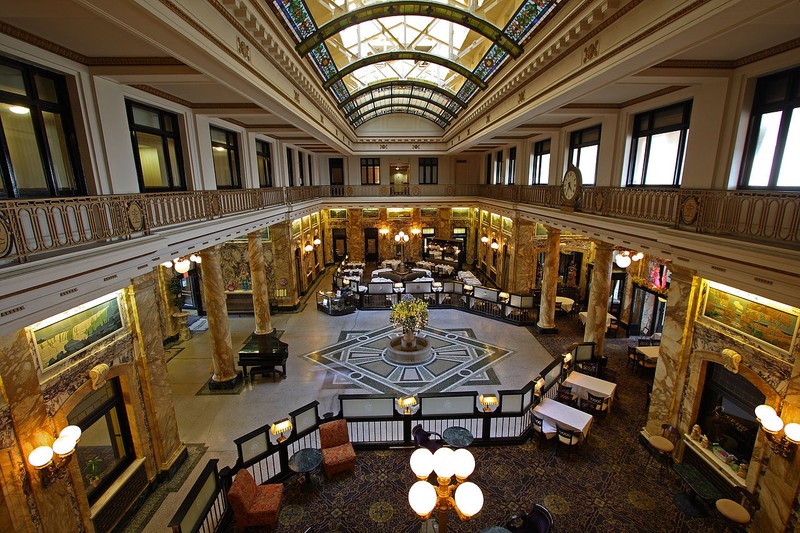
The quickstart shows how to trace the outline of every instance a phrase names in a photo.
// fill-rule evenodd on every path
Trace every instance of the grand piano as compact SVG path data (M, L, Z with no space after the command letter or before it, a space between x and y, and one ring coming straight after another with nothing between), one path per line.
M276 374L280 374L282 378L286 378L286 362L288 358L288 344L281 341L274 336L274 332L267 334L251 334L245 341L239 352L238 364L243 370L244 374L248 375L247 370L250 366L249 378L252 382L254 375L272 373L274 382Z

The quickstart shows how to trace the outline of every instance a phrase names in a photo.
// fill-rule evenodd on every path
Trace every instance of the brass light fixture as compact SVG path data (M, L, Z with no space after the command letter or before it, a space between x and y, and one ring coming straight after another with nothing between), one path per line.
M766 434L773 452L778 455L787 459L791 459L794 455L798 444L800 444L800 424L792 422L784 425L784 421L772 407L767 405L762 404L755 408L755 413L757 420Z
M403 410L403 415L411 415L411 408L417 405L417 400L415 396L411 395L400 397L397 401L399 407Z
M284 418L273 423L270 428L270 432L274 435L278 435L277 442L279 443L284 442L287 438L283 434L292 430L292 421L288 418Z
M71 425L63 428L51 446L40 446L31 451L27 459L29 464L35 468L41 475L42 484L46 487L50 485L54 480L59 469L67 465L71 459L81 435L81 429L77 426Z
M478 397L480 402L484 407L484 412L492 412L491 406L495 406L499 403L497 395L493 394L489 394L483 395L483 394Z

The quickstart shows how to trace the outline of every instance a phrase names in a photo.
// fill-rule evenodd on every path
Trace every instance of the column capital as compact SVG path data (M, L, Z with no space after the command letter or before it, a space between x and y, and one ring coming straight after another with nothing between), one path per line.
M673 263L669 263L667 266L670 271L670 276L671 282L676 281L687 283L691 283L696 273L696 271L677 265Z
M548 234L548 235L553 234L553 235L557 234L561 235L560 234L562 230L559 228L554 227L545 225L545 228Z
M601 240L594 239L590 239L595 246L597 250L610 251L614 249L615 245Z

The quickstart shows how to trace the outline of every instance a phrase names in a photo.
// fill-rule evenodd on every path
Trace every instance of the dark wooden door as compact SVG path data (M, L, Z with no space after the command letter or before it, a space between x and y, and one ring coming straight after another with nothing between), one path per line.
M365 262L377 263L379 259L378 246L378 228L365 228L364 231L365 253Z
M342 228L333 228L332 232L333 246L333 254L334 262L337 263L344 261L347 255L347 242L346 229Z

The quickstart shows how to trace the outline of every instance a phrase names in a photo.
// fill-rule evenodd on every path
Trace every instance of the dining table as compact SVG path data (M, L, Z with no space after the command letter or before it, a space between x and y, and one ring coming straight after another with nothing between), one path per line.
M583 326L585 326L587 321L588 313L587 311L583 311L579 313L578 312L580 320ZM611 324L612 320L614 320L617 318L615 317L609 313L607 313L606 320L606 328L608 328Z
M659 356L660 346L637 346L636 351L644 355L646 359L653 360L657 360Z
M555 300L556 304L560 304L563 311L567 313L571 312L574 305L574 300L570 298L562 296L556 296Z
M553 424L580 432L583 439L587 437L593 421L593 417L589 414L549 398L544 398L534 409L534 413Z
M565 385L572 387L572 392L581 398L586 399L588 393L605 398L609 398L608 407L609 413L612 407L617 385L613 383L588 375L579 372L573 371L564 382Z

